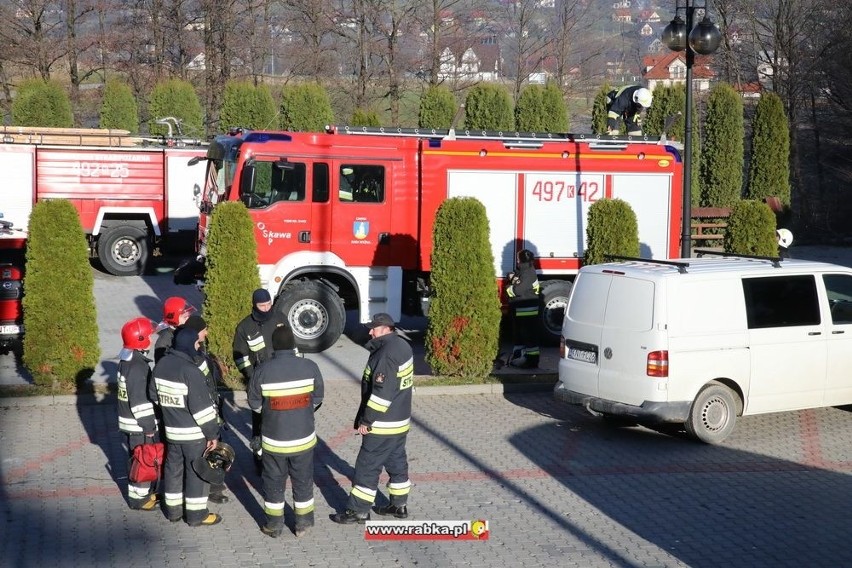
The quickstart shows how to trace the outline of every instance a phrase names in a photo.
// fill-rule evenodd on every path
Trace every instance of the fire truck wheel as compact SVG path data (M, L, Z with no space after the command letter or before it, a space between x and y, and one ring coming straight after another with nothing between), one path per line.
M137 275L143 273L148 256L148 234L140 228L128 225L120 225L103 231L98 240L97 249L99 258L105 270L111 274L119 276Z
M544 343L551 344L558 343L561 333L563 319L572 287L572 282L557 280L542 282L542 308L541 312L542 334L541 338Z
M296 345L300 351L311 353L321 352L330 347L338 340L343 331L345 323L345 312L342 300L330 287L318 281L305 280L289 284L283 289L274 306L285 316L292 329Z

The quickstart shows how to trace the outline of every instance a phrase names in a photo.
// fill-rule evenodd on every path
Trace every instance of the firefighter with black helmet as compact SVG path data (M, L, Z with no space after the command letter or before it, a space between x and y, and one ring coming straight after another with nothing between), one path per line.
M509 361L510 365L521 368L537 368L540 356L540 348L538 340L538 332L540 304L540 285L534 264L534 253L527 249L523 249L517 253L517 263L516 270L508 275L506 291L512 320L513 346Z
M623 87L617 90L610 91L607 96L607 134L618 135L620 132L621 124L624 123L627 135L642 135L641 120L641 114L643 110L650 108L653 98L651 91L638 85Z
M121 328L123 347L119 354L119 360L117 377L119 430L127 435L127 447L131 457L136 446L157 441L157 423L154 404L149 397L149 385L151 378L150 360L146 356L151 344L151 336L154 332L154 326L150 320L140 317L129 321ZM155 509L159 501L157 495L151 492L151 482L133 482L128 479L128 502L131 509L150 511Z
M281 534L284 526L285 489L288 476L292 479L293 508L295 515L295 535L300 538L314 525L313 470L313 459L317 438L315 430L314 413L322 403L324 392L323 378L320 369L314 361L300 357L295 349L293 334L289 326L276 327L272 334L273 356L259 365L254 371L247 390L247 396L250 408L261 417L262 449L262 487L267 522L261 529L264 534L277 539Z
M274 330L278 327L286 325L282 315L273 309L273 303L270 293L266 290L261 288L254 291L252 297L252 311L236 327L233 343L233 357L237 367L243 378L247 387L257 366L271 357L273 352L271 336ZM260 475L262 450L261 445L261 427L259 414L252 412L252 439L250 445L254 458L257 471Z
M155 366L153 374L160 405L162 409L167 447L163 475L165 510L167 518L173 522L183 519L191 526L210 526L221 522L221 516L208 511L208 485L193 468L193 461L217 446L219 433L216 407L211 400L204 375L197 366L196 359L199 355L200 338L197 331L188 327L181 327L176 334L173 347Z
M361 403L353 427L363 438L356 462L353 483L345 511L330 516L333 521L340 524L365 523L370 517L370 509L375 501L380 473L383 467L390 477L387 486L390 504L374 508L376 514L403 519L408 517L407 502L411 487L406 450L407 435L410 426L414 365L412 347L395 330L397 325L388 313L377 313L368 325L372 339L365 345L370 352L363 375Z

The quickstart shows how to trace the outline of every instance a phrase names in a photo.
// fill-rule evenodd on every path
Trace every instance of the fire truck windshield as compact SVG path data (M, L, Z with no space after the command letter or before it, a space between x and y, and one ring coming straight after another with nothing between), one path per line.
M306 200L306 164L281 161L253 161L244 166L241 176L240 198L248 208L263 208L280 201L299 202Z

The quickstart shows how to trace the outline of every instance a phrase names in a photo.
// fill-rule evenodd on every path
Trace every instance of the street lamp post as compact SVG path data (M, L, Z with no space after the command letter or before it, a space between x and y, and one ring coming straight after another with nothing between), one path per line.
M662 32L662 42L673 51L686 51L686 75L685 79L686 97L683 168L681 257L686 258L691 257L691 188L692 166L692 70L696 53L704 55L709 55L716 51L721 41L721 33L708 17L706 8L707 0L696 2L696 0L676 0L675 17ZM693 28L695 9L703 10L704 16L700 23ZM680 16L681 11L685 12L686 22Z

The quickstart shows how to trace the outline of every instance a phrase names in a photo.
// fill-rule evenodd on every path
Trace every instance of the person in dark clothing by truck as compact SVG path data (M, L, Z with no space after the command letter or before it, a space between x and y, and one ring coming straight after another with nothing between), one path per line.
M513 337L513 346L509 361L510 366L522 368L534 368L538 367L540 355L540 348L538 338L538 325L540 305L540 285L534 264L534 255L529 249L524 249L518 252L516 271L508 274L506 292L511 313Z

